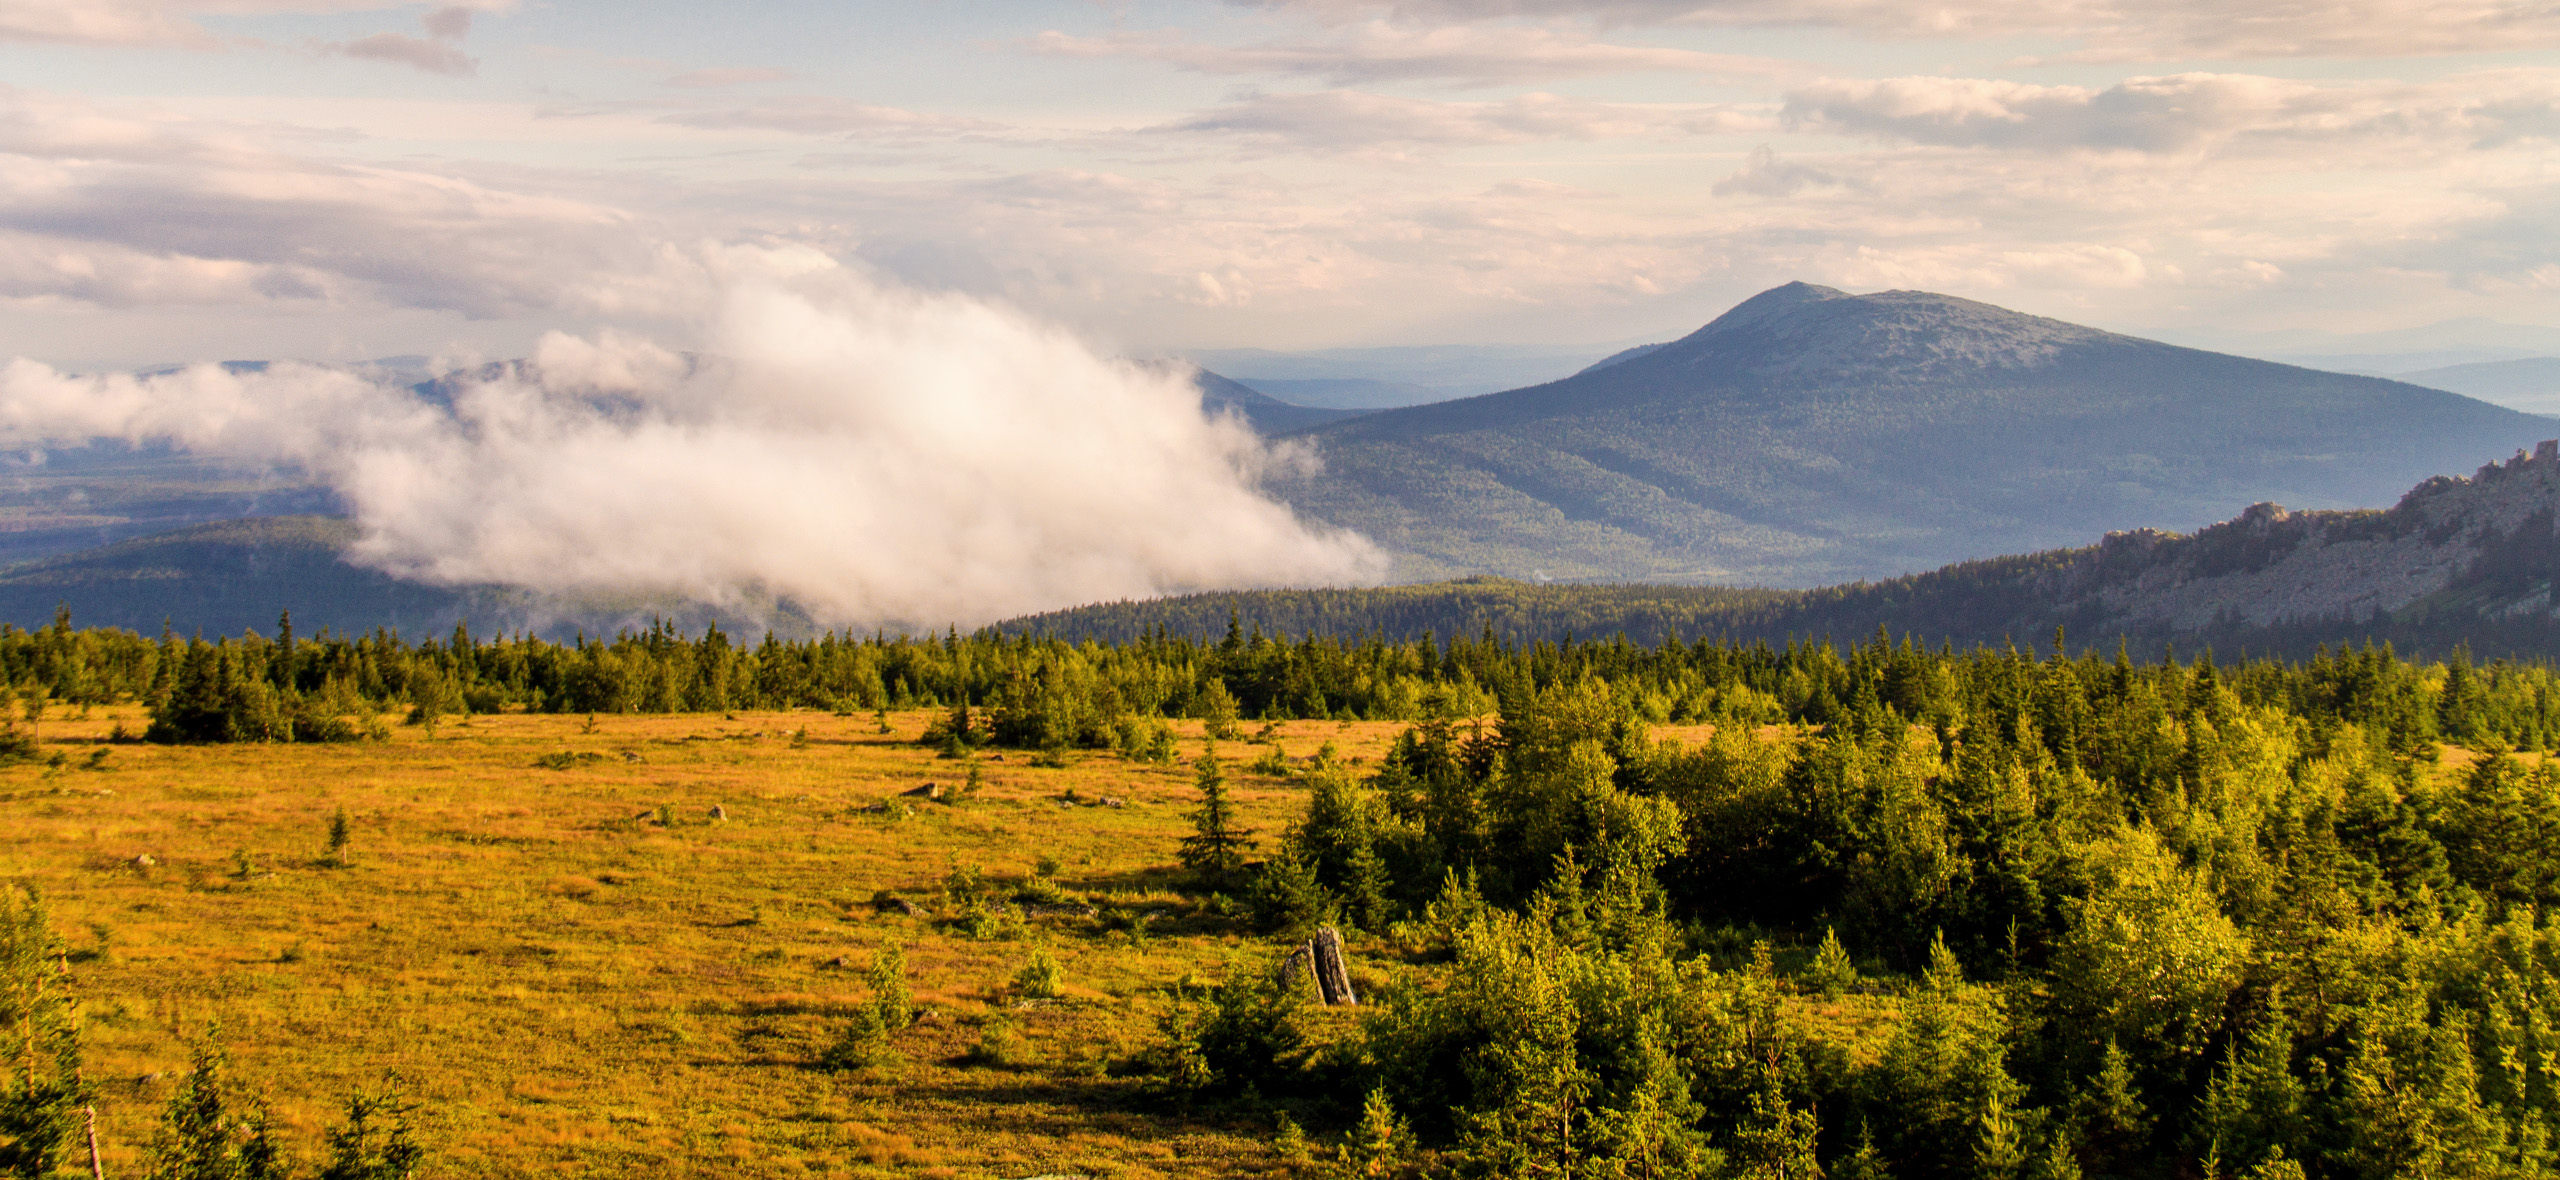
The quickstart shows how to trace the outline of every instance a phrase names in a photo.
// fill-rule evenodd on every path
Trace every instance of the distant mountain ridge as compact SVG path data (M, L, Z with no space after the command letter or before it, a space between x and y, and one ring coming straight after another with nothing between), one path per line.
M1003 630L1124 640L1162 627L1175 634L1214 639L1233 616L1267 634L1406 637L1493 632L1516 642L1624 634L1648 644L1667 639L1861 639L1880 628L1933 643L2042 645L2062 628L2077 646L2130 642L2151 653L2160 644L2307 655L2315 646L2386 642L2439 656L2464 643L2483 655L2560 656L2560 442L2545 441L2531 454L2484 466L2469 478L2430 478L2387 510L2294 512L2266 503L2189 536L2148 530L2116 533L2087 546L1959 563L1922 574L1799 592L1651 585L1544 585L1485 578L1368 590L1249 591L1086 607L1008 621Z
M2334 509L2385 502L2415 482L2537 440L2546 420L2434 389L2186 349L1922 291L1858 295L1796 282L1760 294L1686 337L1650 350L1631 350L1549 385L1378 413L1302 432L1324 458L1324 471L1275 488L1308 515L1370 535L1398 556L1398 581L1469 575L1810 585L1898 574L1992 552L2034 551L2132 527L2190 528L2258 500Z
M2464 642L2482 654L2560 657L2560 442L2543 442L2534 453L2418 485L2389 510L2291 512L2267 503L2191 535L2142 530L2111 534L2093 545L1959 563L1921 574L1800 591L1654 585L1546 585L1492 578L1371 589L1238 591L1074 608L999 623L1005 631L1125 640L1160 628L1207 639L1222 634L1231 611L1268 634L1344 636L1496 633L1517 641L1628 634L1637 639L1864 637L1880 627L1933 642L2042 644L2061 626L2081 644L2126 642L2306 653L2316 643L2396 642L2405 652L2443 653ZM346 519L284 516L205 525L0 569L0 621L37 626L64 605L78 623L218 634L271 629L279 611L291 608L301 630L440 632L466 620L477 631L524 628L554 635L606 631L663 614L692 629L712 620L742 634L769 624L785 634L814 633L813 623L781 606L762 617L685 603L559 604L501 587L442 588L402 582L343 560L358 530Z
M2560 413L2560 357L2533 357L2459 364L2397 374L2396 379L2424 386L2451 391L2534 413L2547 414Z

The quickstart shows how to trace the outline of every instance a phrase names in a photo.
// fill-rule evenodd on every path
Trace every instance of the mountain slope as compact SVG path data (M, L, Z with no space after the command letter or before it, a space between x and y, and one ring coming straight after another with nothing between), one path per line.
M1230 612L1270 635L1472 635L1486 627L1515 642L1626 633L1645 644L1668 638L1864 638L1880 627L1929 642L2046 644L2059 626L2077 647L2129 641L2147 653L2166 643L2305 655L2318 644L2396 643L2403 651L2442 654L2465 642L2481 654L2560 657L2560 443L2544 442L2533 455L2483 467L2470 478L2430 478L2388 510L2294 512L2266 503L2189 536L2145 530L2112 534L2094 545L1961 563L1921 574L1805 591L1759 591L1677 586L1542 586L1496 579L1356 590L1238 592L1078 608L1008 622L1011 631L1126 639L1160 628L1203 639L1222 635Z
M2432 388L2442 389L2536 413L2560 413L2560 357L2532 357L2509 360L2458 364L2398 375L2399 380Z
M1277 489L1309 515L1364 531L1398 554L1400 580L1469 574L1810 584L1889 575L1989 553L2036 550L2131 526L2190 527L2257 500L2335 508L2384 501L2421 479L2536 440L2545 421L2452 394L2393 381L2340 375L2159 344L1939 295L1904 291L1859 296L1799 283L1760 294L1688 337L1543 386L1377 414L1309 431L1327 468Z
M1244 384L1205 369L1197 370L1195 383L1201 391L1203 409L1210 413L1231 412L1239 414L1259 433L1267 436L1310 428L1359 416L1367 412L1363 410L1302 406L1282 401Z
M473 594L402 581L343 563L340 555L358 536L354 522L328 516L257 517L200 525L0 569L0 620L30 626L51 618L57 606L70 609L78 626L119 626L152 635L166 622L180 633L234 634L249 626L271 634L281 610L292 610L298 629L310 634L325 626L344 632L362 632L381 625L416 633L446 629L469 612Z

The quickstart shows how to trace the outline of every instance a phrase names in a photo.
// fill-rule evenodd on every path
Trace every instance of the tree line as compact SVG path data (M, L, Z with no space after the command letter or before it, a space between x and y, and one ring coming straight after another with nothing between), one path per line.
M2475 747L2538 751L2560 744L2560 682L2547 664L2502 659L2476 663L2460 647L2442 664L2406 662L2385 646L2318 650L2305 661L2260 656L2220 665L2211 652L2073 650L2065 634L2052 636L2045 657L2021 647L1934 648L1880 630L1863 643L1585 640L1516 642L1491 634L1412 638L1265 635L1231 615L1225 636L1208 642L1157 631L1119 644L983 631L934 637L841 634L739 643L713 624L690 638L669 625L559 643L528 635L476 636L462 625L445 637L411 641L392 631L298 637L286 615L273 636L147 638L118 628L74 628L67 614L34 631L0 626L0 682L22 699L76 706L138 700L152 707L152 737L172 741L352 740L388 712L419 720L504 710L606 714L810 708L846 712L925 708L958 711L971 742L1103 748L1126 743L1131 719L1462 719L1512 710L1559 685L1605 682L1614 708L1650 723L1729 722L1826 726L1883 705L1916 724L1939 724L2013 699L2032 702L2040 725L2075 739L2086 719L2055 684L2154 683L2163 675L2210 675L2249 705L2371 727L2400 750L2439 740Z

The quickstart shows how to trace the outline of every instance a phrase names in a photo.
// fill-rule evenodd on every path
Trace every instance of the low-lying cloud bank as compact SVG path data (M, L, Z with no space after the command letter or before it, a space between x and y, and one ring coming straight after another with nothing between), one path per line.
M444 585L500 583L574 600L667 595L755 612L781 598L826 625L938 627L1087 602L1221 587L1352 584L1381 577L1385 560L1364 538L1306 523L1258 490L1262 471L1311 456L1268 448L1236 420L1205 418L1188 375L1104 358L1064 332L976 300L887 288L808 250L709 251L701 261L719 280L697 355L621 334L549 335L526 363L485 366L422 392L333 368L283 363L253 374L202 364L164 375L70 375L22 357L0 370L0 437L15 445L72 446L99 438L168 442L202 456L303 469L335 490L365 529L354 559L398 576Z

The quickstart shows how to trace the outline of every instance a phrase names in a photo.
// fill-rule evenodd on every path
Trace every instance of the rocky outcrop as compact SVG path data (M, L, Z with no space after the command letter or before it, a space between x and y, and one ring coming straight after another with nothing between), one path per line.
M2498 618L2534 612L2553 617L2550 569L2529 556L2554 544L2555 519L2560 519L2560 439L2481 467L2471 478L2435 477L2415 487L2389 510L2293 512L2273 503L2255 504L2230 521L2184 536L2149 530L2109 534L2099 545L2076 551L2048 579L2055 606L2096 610L2120 626L2137 631L2190 632L2234 624L2262 627L2309 619L2371 620L2429 607L2448 594L2464 598L2461 607Z

